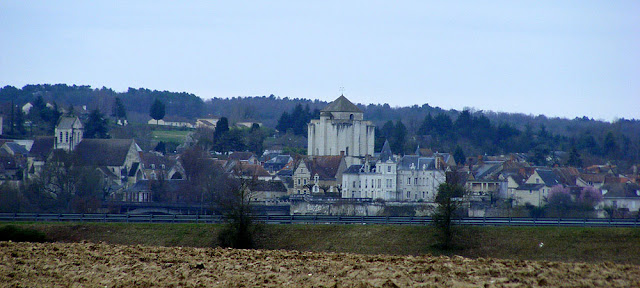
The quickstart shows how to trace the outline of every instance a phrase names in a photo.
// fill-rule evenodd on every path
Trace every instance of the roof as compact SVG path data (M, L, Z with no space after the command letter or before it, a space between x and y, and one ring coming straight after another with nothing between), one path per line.
M251 191L261 191L282 192L287 192L287 189L282 181L262 181L258 180L260 181L255 181L251 183L249 187Z
M55 138L54 136L45 136L41 137L36 137L30 151L29 152L29 156L34 157L40 160L44 160L51 152L53 150Z
M242 176L257 177L267 177L271 176L268 171L263 168L262 166L255 164L241 164L240 166L242 170L242 172L241 170Z
M62 129L72 129L74 124L76 120L78 121L80 120L76 117L71 117L61 116L56 126L57 128Z
M311 159L305 159L304 161L311 174L311 178L318 174L320 180L335 179L340 171L339 172L340 165L342 161L342 156L316 156Z
M12 152L9 154L15 155L17 154L22 155L26 155L29 153L24 146L14 142L6 142L6 143L2 145L6 149L10 150Z
M393 156L388 140L385 140L385 141L380 153L380 160L381 162L385 162L389 160L392 160L392 156Z
M362 172L362 169L363 165L361 165L355 164L350 166L342 173L345 174L358 174Z
M130 148L134 141L133 139L83 139L76 147L75 151L86 164L98 166L119 166L123 165Z
M183 191L188 189L189 182L185 180L179 179L164 179L163 182L163 190L171 192ZM151 184L153 180L139 180L132 186L125 190L128 191L151 191Z
M404 155L401 159L398 165L398 170L411 170L412 165L416 169L425 169L430 170L435 169L435 158L427 157L422 157L415 155Z
M177 162L177 160L163 155L157 152L141 152L140 154L142 163L144 164L144 169L150 169L152 163L155 165L155 169L161 169L161 165L165 164L165 169L169 169L174 166Z
M353 112L362 113L362 111L355 105L342 95L339 97L328 105L328 106L321 110L321 112Z
M279 155L275 157L274 157L269 160L265 162L265 164L269 163L270 164L283 164L285 165L289 163L292 159L293 158L289 155Z
M255 156L254 153L250 152L234 152L229 155L228 160L235 160L244 161L248 161L250 158Z
M560 180L555 173L551 170L537 169L536 171L546 186L553 186L561 184Z
M607 198L635 198L640 199L640 185L633 183L613 183L611 184L607 184L603 185L602 190L608 192L602 197Z
M527 190L525 191L534 190L539 190L546 185L542 184L522 184L515 190Z

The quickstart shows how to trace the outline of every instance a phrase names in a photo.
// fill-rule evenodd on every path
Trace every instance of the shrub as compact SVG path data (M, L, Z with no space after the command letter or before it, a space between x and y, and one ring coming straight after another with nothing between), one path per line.
M12 225L7 225L0 228L0 241L28 242L46 242L46 237L44 233L40 231L32 229L28 229L19 227Z

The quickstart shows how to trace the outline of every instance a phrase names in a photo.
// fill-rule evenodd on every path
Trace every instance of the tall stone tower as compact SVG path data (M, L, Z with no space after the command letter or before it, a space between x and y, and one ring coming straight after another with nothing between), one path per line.
M55 128L55 136L54 149L62 149L68 151L74 150L77 145L82 141L83 137L83 131L84 127L78 117L68 117L62 116L59 120Z
M308 125L308 155L313 156L322 156L345 155L346 165L361 164L366 155L374 155L375 126L369 121L364 121L362 111L345 97L342 95L331 103L320 112L320 119L313 119Z

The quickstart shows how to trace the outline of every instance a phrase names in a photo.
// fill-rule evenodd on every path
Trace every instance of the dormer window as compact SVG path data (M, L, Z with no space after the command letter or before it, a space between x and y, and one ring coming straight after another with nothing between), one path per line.
M355 115L351 114L350 113L349 120L354 120L354 116Z

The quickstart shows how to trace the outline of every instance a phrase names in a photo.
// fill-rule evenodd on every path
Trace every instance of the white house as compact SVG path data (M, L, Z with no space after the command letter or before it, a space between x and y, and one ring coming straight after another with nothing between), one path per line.
M439 185L446 181L446 177L445 172L440 165L436 158L421 157L416 155L406 155L399 161L397 173L397 181L398 201L434 201Z
M380 154L380 159L373 163L367 160L361 165L356 164L351 166L343 173L342 180L342 198L364 198L381 199L387 201L394 201L398 198L396 186L397 180L397 162L393 156L389 147L388 141L385 141Z

